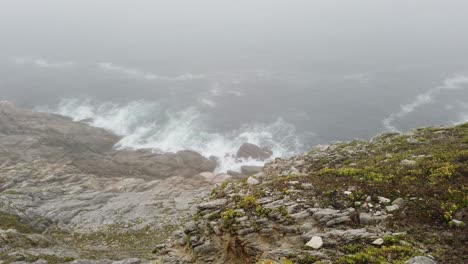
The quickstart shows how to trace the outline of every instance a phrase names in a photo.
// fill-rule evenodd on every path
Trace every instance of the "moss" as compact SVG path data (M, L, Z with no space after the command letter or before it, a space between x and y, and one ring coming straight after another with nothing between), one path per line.
M247 210L251 209L256 208L257 204L257 201L255 196L251 195L245 195L241 200L238 205L239 208L242 208Z
M318 257L314 256L311 255L306 253L304 256L297 258L296 259L296 263L301 264L311 264L316 263L319 259Z
M384 243L386 245L391 245L398 244L400 242L401 238L401 236L387 235L383 237Z
M230 232L234 232L235 230L235 224L237 224L236 217L242 217L243 215L242 213L233 209L228 209L221 213L221 217L223 220L223 228Z
M263 206L259 205L257 205L255 210L255 214L259 217L268 217L272 210L268 208L264 208Z
M338 264L364 264L397 263L403 263L407 260L418 254L412 247L408 246L403 246L391 245L393 246L371 247L365 249L365 250L339 258L336 262Z
M8 229L15 229L20 232L23 233L31 233L33 230L29 226L22 222L18 216L6 213L0 211L0 228L5 230Z

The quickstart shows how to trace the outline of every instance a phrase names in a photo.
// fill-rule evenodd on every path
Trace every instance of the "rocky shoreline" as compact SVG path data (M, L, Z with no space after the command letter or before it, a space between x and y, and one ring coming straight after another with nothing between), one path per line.
M356 141L320 147L302 155L268 162L264 167L244 166L241 172L229 171L225 174L215 174L216 160L191 151L157 154L147 150L116 150L112 147L119 141L119 137L107 131L57 115L38 113L18 108L8 102L0 102L0 263L127 263L438 263L462 263L467 261L465 224L467 220L468 124L447 128L424 128L401 134L383 134L369 141ZM265 160L271 156L271 151L246 143L238 150L237 157Z

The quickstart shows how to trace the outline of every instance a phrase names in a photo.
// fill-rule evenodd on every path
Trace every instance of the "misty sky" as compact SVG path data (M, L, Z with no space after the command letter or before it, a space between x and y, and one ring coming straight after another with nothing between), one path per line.
M297 129L298 133L316 134L314 144L337 139L368 138L381 131L429 125L445 125L468 120L468 79L464 79L468 74L468 0L323 0L246 0L129 1L110 0L42 1L0 0L0 100L10 100L23 107L33 107L56 104L63 98L92 97L98 106L104 102L129 103L140 99L160 104L161 113L148 113L146 122L157 122L163 128L167 112L176 113L194 108L207 130L231 133L246 124L273 123L280 118ZM457 79L456 89L451 89L448 83Z
M43 0L39 1L1 0L0 5L0 56L33 56L60 59L108 61L112 59L127 62L159 61L178 68L267 66L272 67L304 67L315 64L328 63L387 65L436 63L464 63L468 57L468 1L400 0L383 1L367 0L345 1L329 0L323 1L305 0L301 1L251 0L222 1L218 0L178 1L129 1L109 0L105 1L83 0L77 1Z

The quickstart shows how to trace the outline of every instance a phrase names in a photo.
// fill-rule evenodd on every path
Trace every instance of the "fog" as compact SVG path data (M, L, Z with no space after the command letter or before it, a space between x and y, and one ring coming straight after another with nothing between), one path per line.
M209 154L208 145L229 153L221 145L234 149L239 142L246 139L278 149L276 155L285 155L306 150L315 144L357 138L368 138L382 131L403 131L413 127L429 125L447 125L468 121L468 51L468 1L404 0L380 1L371 0L349 1L275 0L197 1L43 1L2 0L0 6L0 99L12 101L21 106L68 115L74 118L105 118L115 123L93 123L132 138L127 145L169 149L192 148ZM187 139L169 137L174 128ZM144 128L146 133L135 135Z

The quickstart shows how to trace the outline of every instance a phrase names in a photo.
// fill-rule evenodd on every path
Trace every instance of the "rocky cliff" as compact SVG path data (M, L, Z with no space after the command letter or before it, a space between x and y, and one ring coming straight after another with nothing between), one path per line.
M116 150L112 147L119 141L119 137L104 130L60 116L33 112L18 108L7 102L0 102L0 262L24 261L28 263L40 259L45 259L50 263L62 263L68 260L83 258L100 258L121 259L131 257L142 257L151 253L155 243L163 241L176 226L189 215L196 199L209 193L219 178L213 179L213 175L204 176L198 173L213 171L217 163L191 151L159 154L146 150Z
M448 128L429 128L419 129L403 134L389 133L378 136L369 141L355 141L318 147L305 154L288 159L278 159L266 165L262 172L243 180L226 181L213 190L209 199L198 205L198 210L184 227L175 232L173 238L160 253L164 255L161 262L189 263L404 263L467 263L467 235L465 224L467 220L468 148L468 124Z
M120 138L108 132L64 117L19 109L9 103L0 102L0 263L218 263L438 263L467 263L467 230L463 224L467 222L468 144L468 124L447 128L422 128L403 134L388 133L378 136L369 141L355 141L318 147L305 154L286 159L277 159L260 168L244 168L244 174L218 175L212 173L217 163L191 151L159 154L146 150L116 150L112 147Z

